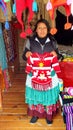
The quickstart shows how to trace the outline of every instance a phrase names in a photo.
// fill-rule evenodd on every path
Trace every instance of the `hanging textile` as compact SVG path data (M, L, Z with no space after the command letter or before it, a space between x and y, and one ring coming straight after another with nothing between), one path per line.
M0 89L2 92L5 88L5 84L3 72L0 66Z
M73 130L73 96L70 95L66 92L62 92L61 95L63 103L63 115L64 123L66 123L66 130Z
M10 2L8 2L6 3L7 11L7 20L10 21L11 21L12 15L11 6ZM1 7L0 10L0 22L5 22L6 21L6 17Z
M10 79L8 71L8 69L4 69L3 73L4 77L5 85L5 90L6 92L11 85L10 80Z
M0 22L0 65L2 69L3 70L7 68L8 68L7 61L6 52L4 42L2 30L2 24Z
M1 81L0 82L2 82L2 90L7 89L8 89L10 85L10 81L9 77L8 70L7 57L5 47L3 36L2 29L2 25L0 22L0 66L2 70L1 75L1 80L0 78ZM3 78L4 78L4 79L3 80Z
M67 104L65 105L64 106L64 112L66 116L66 130L73 130L73 106L69 105L71 104ZM72 105L73 105L73 104L72 103Z
M15 56L14 51L14 45L12 33L11 26L10 22L9 24L9 30L7 30L5 29L5 25L3 23L3 34L6 48L7 56L9 62L12 61L14 61Z

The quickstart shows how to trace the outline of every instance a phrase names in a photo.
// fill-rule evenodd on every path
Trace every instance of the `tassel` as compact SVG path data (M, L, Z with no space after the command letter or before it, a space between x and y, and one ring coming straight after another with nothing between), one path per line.
M20 35L21 38L26 38L26 33L25 32L21 32Z
M69 17L67 15L67 21L65 25L64 24L64 29L67 30L71 28L72 25L73 24L69 23Z
M50 30L50 32L52 35L56 34L58 30L57 29L55 23L55 19L52 19L51 23L52 21L52 26Z
M38 10L38 6L36 0L34 0L34 2L32 4L32 8L33 12L37 12Z
M27 36L28 35L31 35L32 33L32 31L29 27L26 31Z
M21 32L20 37L23 38L27 38L25 37L32 34L32 31L29 27L25 32Z
M16 13L16 4L14 3L12 9L12 11L15 15Z
M50 1L49 0L46 6L46 9L47 11L52 9L52 5Z
M14 1L12 8L12 11L15 15L16 13L16 2Z
M8 30L9 30L9 22L7 20L5 23L5 29Z

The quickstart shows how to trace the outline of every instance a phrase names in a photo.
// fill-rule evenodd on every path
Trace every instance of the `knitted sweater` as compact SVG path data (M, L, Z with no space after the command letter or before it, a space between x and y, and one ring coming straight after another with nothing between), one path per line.
M56 56L54 56L49 53L40 54L36 53L33 53L28 59L27 61L26 70L25 70L28 75L31 71L32 73L32 84L33 88L41 90L42 88L42 90L46 90L50 87L52 87L52 80L51 82L52 78L51 75L51 71L54 69L56 73L60 72L60 69L58 61Z

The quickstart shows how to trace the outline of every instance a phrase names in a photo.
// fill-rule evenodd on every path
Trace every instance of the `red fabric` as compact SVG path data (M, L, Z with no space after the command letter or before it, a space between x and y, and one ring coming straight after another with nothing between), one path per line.
M12 21L12 27L13 25L14 29L22 29L22 27L20 23L17 22L13 23Z
M73 62L60 62L61 73L60 77L62 78L64 83L64 87L69 87L73 86Z
M29 23L32 19L33 15L32 6L33 0L16 0L16 15L19 23L21 24L22 28L22 33L19 35L24 38L27 37L25 36L31 33L33 32L29 30L31 30L29 26ZM29 14L27 22L28 20L28 28L25 33L24 28L24 24L22 19L22 15L23 11L27 8L29 9Z
M60 68L57 57L52 55L49 53L40 54L36 53L33 53L28 59L27 61L26 70L25 69L26 73L28 73L32 72L32 84L33 88L37 89L38 90L46 90L50 88L48 87L52 87L51 84L52 80L51 82L51 69L53 68L56 72L60 72Z
M37 66L39 71L42 71L40 67L43 67L44 69L43 70L44 72L48 70L51 71L51 67L54 68L55 71L56 71L56 73L60 72L60 66L59 66L59 63L58 60L56 56L51 55L50 53L38 54L38 53L33 53L30 57L29 56L27 61L27 66L26 66L26 73L35 72L33 71L33 67L35 67L35 71L36 71L37 68ZM40 66L40 63L43 63L43 66ZM36 57L38 60L36 61ZM49 70L48 67L50 67ZM44 60L47 59L47 60ZM44 67L46 67L44 68ZM45 69L46 68L46 70Z
M28 108L28 115L31 116L37 116L37 114L39 118L46 118L51 121L52 119L57 113L59 109L60 103L59 105L59 101L55 104L47 106L45 110L45 107L44 107L41 105L40 104L36 105L32 105L29 107Z
M66 16L68 16L69 18L69 16L71 13L71 9L70 5L67 5L67 0L50 0L50 1L52 5L52 9L50 9L48 10L50 17L52 21L52 27L50 31L51 34L53 35L57 33L57 28L56 27L55 20L56 16L55 15L55 11L58 7L63 6L65 10L66 14ZM71 23L70 25L69 21L67 17L67 21L65 26L64 29L66 29L66 30L71 28Z

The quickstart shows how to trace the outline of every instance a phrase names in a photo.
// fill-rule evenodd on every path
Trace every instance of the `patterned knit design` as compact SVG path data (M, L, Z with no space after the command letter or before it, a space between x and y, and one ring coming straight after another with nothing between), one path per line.
M26 84L25 102L28 104L33 105L31 104L38 105L36 104L49 105L56 104L56 102L57 102L59 98L60 88L58 88L62 86L61 82L59 82L59 78L58 80L56 73L55 74L52 78L52 87L50 88L46 91L42 91L36 90L32 88L31 79L32 78L31 75L27 75Z
M26 69L26 73L28 73L32 72L32 76L31 80L32 84L32 87L37 90L48 90L51 86L52 88L52 84L51 71L53 69L57 72L61 71L60 70L59 64L57 58L49 53L45 53L41 55L40 55L36 53L33 53L35 54L31 54L33 55L29 57L27 63Z

